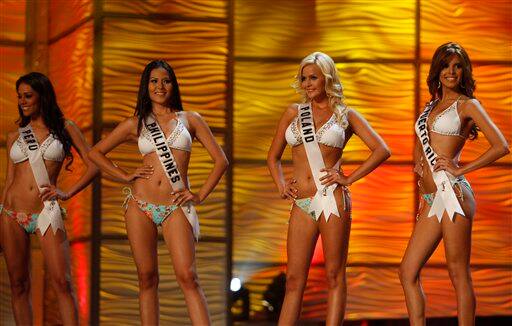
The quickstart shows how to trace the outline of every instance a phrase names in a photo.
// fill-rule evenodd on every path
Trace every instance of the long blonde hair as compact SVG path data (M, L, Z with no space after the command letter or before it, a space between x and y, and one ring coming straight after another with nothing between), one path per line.
M329 105L336 115L338 121L344 129L348 126L347 114L348 108L344 102L343 87L337 70L334 61L327 54L320 52L313 52L304 58L301 62L294 82L292 85L296 92L302 96L302 101L305 103L310 101L306 93L301 87L302 79L302 74L303 68L307 65L314 64L319 67L323 74L325 79L325 89L328 99Z

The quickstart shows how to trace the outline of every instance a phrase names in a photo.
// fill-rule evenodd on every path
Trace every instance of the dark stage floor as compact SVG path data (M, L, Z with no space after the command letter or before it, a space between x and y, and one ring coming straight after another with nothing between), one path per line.
M343 326L409 326L408 320L402 319L397 319L393 320L375 320L353 321L345 321ZM512 316L497 316L493 317L476 317L476 326L507 326L512 325ZM429 318L427 321L427 326L458 326L457 319L452 317L448 318ZM236 326L267 326L276 325L276 322L248 321L238 321L233 324ZM324 322L317 321L319 322L302 322L297 325L299 326L323 326Z

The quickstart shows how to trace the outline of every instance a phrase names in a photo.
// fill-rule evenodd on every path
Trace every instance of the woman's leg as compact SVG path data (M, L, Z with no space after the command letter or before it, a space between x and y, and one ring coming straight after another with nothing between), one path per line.
M328 289L327 312L326 325L341 325L343 321L345 312L347 291L346 276L346 267L351 223L350 212L344 212L342 204L337 206L342 217L331 216L327 223L322 215L319 225L322 240Z
M43 236L38 229L36 233L40 241L41 249L47 270L48 270L53 288L56 294L63 325L78 325L78 321L77 302L74 294L71 277L70 268L69 244L65 232L59 229L55 234L50 227Z
M134 200L130 200L125 215L126 228L131 249L137 269L139 285L139 305L141 321L142 325L158 325L159 319L158 282L159 282L157 252L157 229L153 222L140 210Z
M287 253L288 259L286 277L286 292L279 320L279 325L295 325L300 316L303 294L306 284L310 264L318 236L318 224L310 216L294 205L292 209L289 224L287 240Z
M172 259L174 269L177 281L184 294L190 318L193 325L207 325L211 324L209 313L205 296L199 284L195 261L195 242L192 228L180 207L172 213L162 224L164 238Z
M441 240L442 234L441 225L436 217L427 217L430 207L423 201L423 208L420 213L402 260L399 271L400 280L404 291L410 322L412 326L425 325L425 297L420 282L420 271L435 250Z
M11 302L16 325L32 325L32 310L30 298L30 284L29 271L30 249L30 243L29 236L19 224L3 212L0 216L0 226L4 256L6 263L10 282L11 294Z
M464 194L465 201L461 203L466 216L456 215L453 222L445 217L442 224L443 239L445 247L445 253L449 275L456 292L457 300L458 316L459 326L475 325L475 315L476 301L471 278L470 267L471 240L472 222L475 207L473 198L470 192L466 190Z

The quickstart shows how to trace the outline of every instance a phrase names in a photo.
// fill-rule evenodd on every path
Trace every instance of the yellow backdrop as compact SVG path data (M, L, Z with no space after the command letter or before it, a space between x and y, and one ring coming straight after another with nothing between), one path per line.
M422 105L429 99L425 81L433 51L441 44L453 40L465 46L473 62L477 89L475 94L511 143L512 139L512 36L512 13L510 1L492 0L484 6L477 0L430 1L210 0L143 1L91 0L48 0L48 39L48 71L65 114L81 127L89 142L111 131L119 121L133 114L140 73L147 62L163 57L173 65L180 83L185 109L202 113L219 141L232 156L231 171L199 209L203 238L197 249L199 274L208 299L215 324L226 323L226 280L231 253L233 276L240 277L251 293L251 315L256 319L263 308L262 295L272 278L285 269L287 220L290 203L279 199L264 162L278 118L289 103L300 100L290 86L301 58L314 51L324 52L335 58L349 106L361 112L391 147L393 156L377 170L352 186L353 217L348 264L348 318L402 318L406 316L404 300L396 271L412 228L417 204L412 166L413 122ZM66 223L72 240L73 274L83 323L89 322L91 307L98 307L99 320L103 325L138 324L136 272L126 238L123 219L121 185L102 178L100 198L89 188L67 204L70 215ZM507 315L512 311L511 228L512 203L511 154L493 165L467 175L477 195L477 213L473 229L472 267L479 315ZM5 132L14 129L17 116L14 81L28 70L25 55L32 45L27 38L30 1L0 1L0 185L4 184L6 161ZM428 297L428 316L454 316L456 308L441 245L423 272L424 287ZM183 299L175 283L169 256L162 243L159 247L161 281L160 288L162 323L185 324L187 320ZM303 319L321 319L325 315L326 287L321 248L316 249L304 301ZM200 144L194 144L191 166L191 184L197 190L213 164ZM7 275L3 258L0 262L0 324L12 324ZM344 155L345 171L354 170L370 153L356 137L349 142ZM120 146L110 157L128 169L141 163L135 144ZM468 142L462 160L468 162L484 152L488 145L482 134L477 141ZM59 321L50 291L44 288L46 323ZM75 181L82 168L77 158L72 174L62 176L63 188ZM91 262L93 239L99 241L99 261ZM290 174L290 150L284 154L286 176ZM99 276L97 288L90 281L96 265ZM96 289L99 303L91 302L91 289ZM102 219L98 235L92 229ZM93 212L93 197L98 209Z
M484 8L479 1L289 1L254 0L235 2L234 151L235 160L233 203L234 212L233 275L241 278L251 292L251 308L254 316L263 309L262 294L274 276L286 268L286 235L289 203L280 199L266 168L265 159L278 119L288 104L301 100L290 86L301 58L314 51L322 51L334 58L341 76L348 105L363 114L391 148L393 156L374 172L352 186L353 216L348 262L348 318L406 318L404 298L397 276L397 269L412 229L417 205L414 176L412 171L413 123L421 107L429 98L426 83L430 59L435 49L444 42L457 41L465 47L473 61L477 89L476 95L511 143L512 133L511 6L510 1L491 1ZM512 196L511 154L496 163L467 176L477 195L477 212L473 229L472 268L478 303L478 315L509 314L512 308L511 231ZM442 245L436 252L422 274L427 295L429 316L456 316L455 297L448 278ZM320 319L325 316L326 286L321 248L317 245L304 301L303 319ZM360 139L352 139L346 147L344 158L345 169L351 171L370 154ZM477 141L468 142L463 154L463 162L471 161L487 149L487 142L481 134ZM284 154L286 176L290 175L290 150Z

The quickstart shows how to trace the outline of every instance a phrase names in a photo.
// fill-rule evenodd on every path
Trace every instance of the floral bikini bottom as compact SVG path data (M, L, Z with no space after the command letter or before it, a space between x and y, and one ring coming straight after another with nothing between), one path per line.
M35 233L37 229L37 221L40 213L29 213L19 212L3 208L0 204L0 213L3 211L8 216L13 219L24 229L26 233L31 234ZM61 211L63 218L66 214L66 210L61 207Z
M464 176L460 176L455 179L452 183L452 187L457 190L456 195L456 196L462 200L464 200L463 192L461 186L461 185L468 189L472 194L473 192L472 187ZM430 193L422 194L422 196L426 203L430 206L432 206L435 196L435 191L434 193Z
M464 176L460 176L450 181L455 191L456 196L462 201L464 201L464 193L461 186L463 186L467 189L473 194L474 193L470 184ZM434 193L430 193L420 194L426 204L431 207L434 201L436 192L432 192ZM416 216L416 220L418 220L423 209L423 204L420 200L420 205ZM422 188L420 180L417 185Z
M312 219L316 221L317 219L313 210L311 210L311 202L313 198L314 197L306 197L304 198L294 199L294 204L298 207L304 212L309 215ZM350 193L348 189L348 187L343 187L342 192L342 199L344 211L350 213L351 211L351 204ZM292 207L293 209L293 204Z
M136 198L133 195L130 188L124 188L122 192L126 194L125 202L124 200L123 206L126 211L128 202L130 199L134 201L142 212L158 226L162 224L168 216L179 207L176 205L160 205L147 202Z

